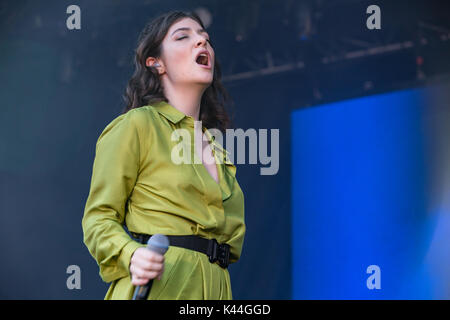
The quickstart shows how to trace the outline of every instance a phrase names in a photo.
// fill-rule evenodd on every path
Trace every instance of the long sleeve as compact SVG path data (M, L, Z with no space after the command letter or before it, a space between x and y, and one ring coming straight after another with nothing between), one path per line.
M119 116L109 123L98 138L93 166L90 190L85 207L82 223L85 244L98 264L100 269L99 273L104 282L109 282L129 275L129 265L131 257L135 250L143 245L131 239L124 229L125 210L127 201L135 185L140 167L142 142L140 136L137 115L133 109L125 114Z
M231 235L230 240L226 242L231 246L230 255L230 263L234 263L239 260L242 252L246 230L246 225L244 219L244 205L243 194L239 186L236 181L237 188L240 192L237 192L238 196L242 197L242 201L235 201L239 205L235 206L235 212L242 214L231 215L228 219L235 225L235 229Z

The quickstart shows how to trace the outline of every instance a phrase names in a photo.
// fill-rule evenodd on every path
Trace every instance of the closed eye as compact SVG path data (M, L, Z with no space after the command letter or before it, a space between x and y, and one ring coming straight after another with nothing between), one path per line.
M177 41L180 40L187 38L188 38L188 36L184 36L179 38L178 37ZM206 39L207 42L211 44L211 41L208 39Z

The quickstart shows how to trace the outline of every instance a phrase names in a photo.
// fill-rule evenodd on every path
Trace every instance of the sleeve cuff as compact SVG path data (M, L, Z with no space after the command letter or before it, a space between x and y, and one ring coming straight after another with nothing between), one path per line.
M108 283L113 281L127 276L131 276L130 272L129 267L131 260L131 258L135 250L141 247L145 247L145 244L141 244L131 239L123 248L116 264L115 267L111 268L100 267L100 275L103 281Z
M141 247L146 247L146 245L133 240L129 242L123 247L122 252L119 259L120 259L120 264L122 269L127 271L127 275L130 275L129 266L130 266L131 258L136 249L140 248Z

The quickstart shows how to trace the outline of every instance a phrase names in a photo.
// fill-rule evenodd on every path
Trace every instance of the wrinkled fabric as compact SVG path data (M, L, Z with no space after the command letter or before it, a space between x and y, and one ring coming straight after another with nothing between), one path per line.
M232 295L230 279L228 270L222 268L217 264L210 263L207 256L199 252L178 247L171 246L165 255L165 270L161 279L162 280L154 279L151 288L148 298L150 300L232 300ZM130 276L128 276L113 282L106 295L105 299L119 300L132 299L135 287L130 285L131 280Z
M134 288L130 280L129 266L132 255L137 248L146 246L132 239L124 229L125 224L130 232L149 234L184 235L197 235L208 239L215 238L220 243L230 244L230 264L239 260L241 254L245 235L244 196L236 178L236 168L230 160L227 151L211 137L209 130L202 128L212 148L218 170L219 184L214 180L202 163L174 163L171 158L173 150L182 143L190 153L191 159L195 159L194 138L194 120L166 102L162 102L134 109L113 119L104 129L97 140L89 194L86 202L82 224L84 235L84 242L99 266L99 273L104 282L112 282L105 299L131 299ZM154 280L149 299L232 299L229 271L220 267L217 263L211 264L205 254L179 247L170 247L165 256L165 270L161 280ZM190 133L190 139L179 140L180 136L173 133L177 129L183 129Z

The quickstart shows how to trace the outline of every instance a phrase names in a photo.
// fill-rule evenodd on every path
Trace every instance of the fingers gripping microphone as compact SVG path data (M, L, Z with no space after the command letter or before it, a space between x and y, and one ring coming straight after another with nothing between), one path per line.
M147 249L160 254L164 255L168 249L169 245L169 240L165 235L159 234L155 234L148 240L147 245ZM148 295L150 291L153 281L151 278L146 285L141 286L137 286L134 293L133 300L147 300Z

